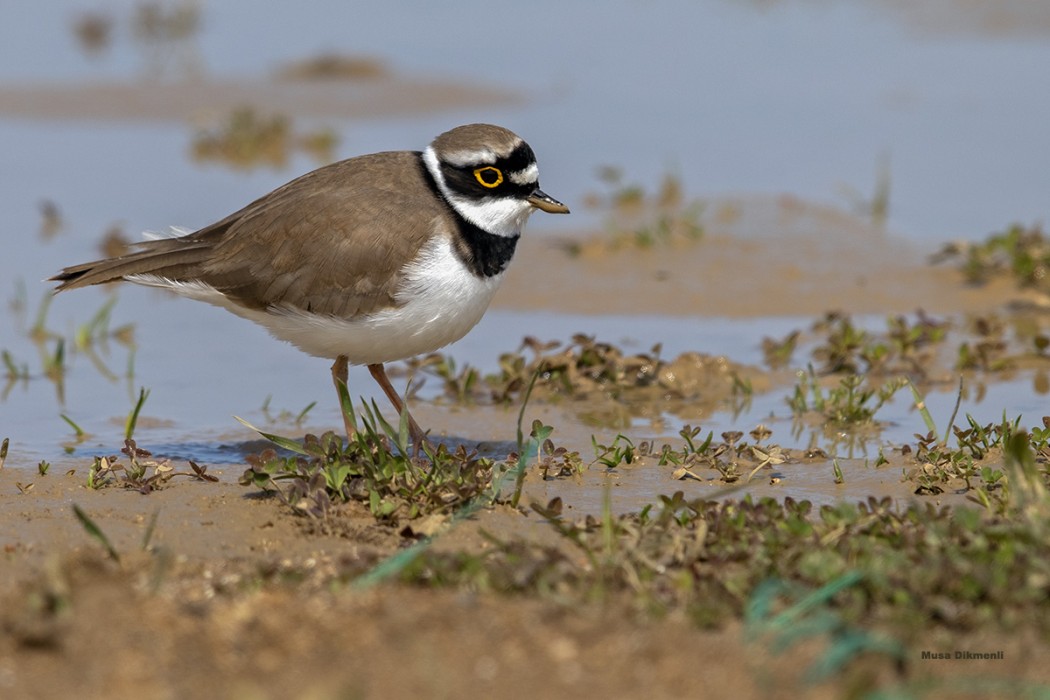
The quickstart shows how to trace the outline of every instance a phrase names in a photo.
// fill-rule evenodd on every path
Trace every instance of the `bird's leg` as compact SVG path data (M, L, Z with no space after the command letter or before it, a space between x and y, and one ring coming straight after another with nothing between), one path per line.
M339 355L336 359L331 368L332 377L336 390L341 414L343 418L347 439L351 440L356 432L356 430L352 419L348 413L349 407L343 405L343 399L344 395L348 395L347 383L348 373L348 358L343 355Z
M381 387L388 398L398 412L399 418L403 413L407 418L408 426L413 445L414 456L418 456L419 450L426 441L426 437L423 431L410 414L386 375L384 365L380 363L368 365L368 369L375 380Z

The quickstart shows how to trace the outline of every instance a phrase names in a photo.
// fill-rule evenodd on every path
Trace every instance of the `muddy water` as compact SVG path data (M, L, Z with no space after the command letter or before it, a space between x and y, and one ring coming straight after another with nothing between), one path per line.
M787 401L819 335L810 329L819 316L737 316L671 315L686 292L671 282L637 287L626 304L646 304L652 313L582 314L535 308L535 299L515 293L525 283L512 276L493 309L470 335L446 351L459 364L494 373L500 353L515 351L524 335L565 342L578 332L615 344L627 353L658 353L668 360L688 351L726 357L753 376L753 394L745 399L722 392L694 395L689 401L591 398L533 402L525 413L525 425L537 418L555 427L554 442L593 460L592 440L607 444L622 432L636 443L680 445L679 431L686 425L700 426L704 434L766 426L774 432L767 442L800 452L816 446L827 452L827 460L794 460L759 472L742 492L810 499L819 503L887 495L906 500L913 488L900 478L907 467L895 450L927 430L908 391L901 391L878 412L878 428L855 432L795 419ZM143 385L151 390L135 437L160 456L211 464L233 480L245 455L263 446L231 417L236 414L268 430L293 436L332 429L339 425L326 364L273 341L260 330L221 311L143 289L119 287L109 291L88 290L96 305L117 294L111 326L135 323L135 352L112 340L91 355L72 349L59 403L59 384L40 376L12 385L4 406L22 408L5 420L5 432L14 439L8 465L30 472L38 459L81 465L93 455L117 452L124 419ZM914 297L951 320L1001 307L1020 296L1009 287L985 288L979 297L966 296L957 272L929 269L922 260L901 255L889 269L873 255L867 265L842 269L831 263L836 274L899 279L886 293L882 314L871 313L870 284L822 288L824 260L805 260L813 240L807 235L781 255L781 265L809 266L811 275L783 275L770 308L804 308L814 287L835 301L836 309L852 312L857 327L884 332L886 315L904 312ZM607 489L615 510L635 510L674 490L719 497L725 485L716 472L700 472L698 480L674 481L671 469L652 458L610 471L596 466L579 478L529 482L528 498L541 503L557 495L579 513L600 510ZM446 398L436 377L414 376L413 412L437 439L452 446L462 444L498 458L513 450L519 404L459 404ZM746 240L714 237L669 255L669 251L627 251L575 260L579 291L570 303L586 305L606 278L626 268L660 261L693 271L682 285L723 275L721 259L735 246L742 256L751 248ZM986 423L1020 415L1026 425L1035 425L1046 410L1045 369L1037 365L1005 375L967 374L959 414ZM788 370L763 370L762 338L782 338L795 329L803 333ZM957 399L957 376L945 368L926 399L934 419L945 426ZM556 270L574 260L540 239L524 249L514 274L527 277L550 260ZM351 390L386 407L364 371L351 373ZM145 297L157 312L132 320L124 309L142 302ZM58 414L67 415L88 432L78 441ZM398 387L407 386L409 374L395 365L392 371ZM312 401L317 403L298 424L293 418ZM845 478L836 484L832 463L836 458ZM867 237L880 248L904 244ZM228 342L211 344L207 334L222 335ZM881 451L891 464L874 468ZM752 208L760 215L766 203L759 199ZM131 355L133 376L124 377ZM939 288L928 284L943 275Z

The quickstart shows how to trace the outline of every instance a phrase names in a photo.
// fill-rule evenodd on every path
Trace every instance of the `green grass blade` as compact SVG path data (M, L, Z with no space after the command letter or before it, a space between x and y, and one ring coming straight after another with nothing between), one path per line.
M119 563L120 558L118 553L106 535L99 527L77 504L73 504L73 510L76 517L88 534L99 542L106 550L111 559Z
M935 434L937 433L937 427L926 405L924 397L918 390L912 382L908 378L907 384L914 398L916 408L918 409L926 425L928 432Z
M347 385L343 380L337 380L336 383L337 394L339 399L340 409L351 427L356 434L358 427L356 415Z
M300 444L294 440L261 430L238 416L233 417L243 425L278 446L301 455L309 455Z
M429 548L433 538L427 538L415 543L394 555L382 561L364 574L356 578L351 585L353 589L362 590L370 588L387 579L397 575L407 567Z
M404 405L399 417L398 436L398 443L399 447L404 446L403 454L407 455L408 453L407 449L409 438L409 414L407 405Z
M46 293L42 300L33 325L30 332L32 338L41 339L46 336L46 319L52 302L54 297L54 293Z
M955 404L942 441L945 445L948 442L961 404L963 392L963 378L960 374L959 381L959 385Z
M78 328L75 335L75 345L77 349L84 350L92 344L95 340L103 335L108 327L111 312L117 301L117 297L114 296L102 306L90 320Z
M140 389L139 397L134 407L127 417L125 425L125 439L131 439L133 435L141 409L149 395L150 391L144 387Z
M519 459L516 467L508 469L496 477L486 493L465 504L452 515L448 523L448 528L469 517L498 498L507 479L515 474L518 484L513 501L515 505L520 497L521 487L529 455L537 453L543 440L550 433L545 431L540 439L531 439L525 444L523 429L524 414L528 399L538 376L538 371L533 376L526 391L518 417L517 430ZM433 535L418 542L379 563L352 583L352 587L359 590L370 588L400 573L430 547L434 539ZM364 414L374 421L378 420L388 434L392 433L392 428L381 418L373 400L374 415L366 403L362 403Z
M86 433L81 427L65 414L60 414L60 418L72 427L75 432L76 437L79 439L84 437Z
M498 484L494 484L493 499L497 498L502 487L502 482L512 470L515 476L515 488L511 500L511 506L517 508L522 494L527 465L533 451L537 453L543 441L531 441L527 447L524 443L523 425L525 412L532 392L539 375L539 366L533 374L523 397L516 424L517 436L517 442L518 462L514 469L509 471L501 477Z
M158 509L153 512L143 536L141 547L142 551L148 551L157 523L160 511Z
M316 401L312 401L296 416L295 421L295 425L300 425L304 420L309 412L315 407L317 403Z
M407 430L407 414L403 415L400 425L404 424L404 438L402 441L402 434L400 430L395 430L391 424L382 416L374 399L372 401L372 415L384 433L389 439L398 449L402 455L408 455Z

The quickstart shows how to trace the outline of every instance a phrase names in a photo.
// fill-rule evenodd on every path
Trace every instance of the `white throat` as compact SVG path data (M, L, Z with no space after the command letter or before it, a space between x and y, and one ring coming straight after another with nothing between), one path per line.
M442 174L439 160L432 146L428 146L423 155L424 162L439 189L451 206L465 219L482 230L492 234L507 237L515 237L520 235L524 226L534 209L528 202L508 197L487 199L478 201L462 196L450 190Z

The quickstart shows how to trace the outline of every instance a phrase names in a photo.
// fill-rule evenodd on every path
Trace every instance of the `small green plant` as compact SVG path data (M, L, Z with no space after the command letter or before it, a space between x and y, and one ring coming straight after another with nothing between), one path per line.
M713 432L709 432L703 442L697 442L702 429L686 425L679 433L685 444L676 448L666 443L657 452L659 466L673 466L672 478L679 480L703 480L697 471L702 469L715 470L720 480L728 484L738 482L746 474L745 483L750 481L761 469L778 466L793 458L792 452L774 444L763 444L772 434L772 430L761 424L748 433L754 442L743 441L744 433L740 431L726 431L721 434L722 442L715 442Z
M128 415L125 421L125 440L130 440L134 433L141 410L150 393L149 390L143 387L140 390L138 398L134 406Z
M1033 630L1042 629L1050 615L1030 580L1050 573L1050 550L1044 530L1023 519L985 519L978 510L915 506L900 508L889 498L817 508L805 501L745 498L739 501L689 500L682 491L660 497L657 506L615 516L607 490L600 513L572 519L558 500L532 507L561 537L554 545L489 536L491 548L484 553L427 550L400 573L403 581L425 586L460 586L512 594L525 593L553 597L562 602L625 599L640 613L654 616L676 611L704 627L716 627L743 616L757 635L771 634L782 645L817 634L828 634L828 653L820 656L816 669L840 670L861 652L882 650L894 659L900 648L889 639L863 630L893 630L893 638L906 645L928 641L931 629L982 630L1031 624Z
M29 374L28 365L24 363L17 364L10 352L6 349L0 352L0 361L2 361L5 368L5 377L8 382L12 383L16 381L25 381L29 379Z
M972 341L967 340L961 343L958 348L955 366L956 370L979 370L987 372L1000 372L1013 366L1013 360L1007 355L1008 345L1004 338L984 336Z
M782 340L777 340L766 337L762 341L762 348L765 364L772 369L779 369L785 367L789 364L797 346L801 331L793 330Z
M836 312L828 313L812 329L825 338L812 350L812 357L820 364L820 374L852 373L857 374L924 376L936 359L936 350L947 339L948 323L928 316L920 310L913 321L904 316L892 316L887 319L885 333L870 332L856 326L848 315Z
M405 363L414 371L418 370L438 378L442 383L445 395L460 403L472 403L476 401L482 388L480 371L468 365L458 368L456 363L451 357L438 353L433 353L423 358L410 360Z
M825 391L822 387L811 365L806 374L802 374L792 396L786 400L794 415L800 417L809 412L818 412L829 422L838 425L856 425L871 422L879 409L908 383L903 379L890 379L877 388L872 388L866 376L851 374L842 377L837 385Z
M917 492L923 494L939 494L948 484L959 483L970 498L984 507L1001 514L1032 503L1050 503L1044 496L1050 477L1050 416L1043 417L1042 424L1027 431L1020 426L1021 416L1011 421L1004 415L999 423L982 424L966 413L966 426L955 426L958 400L943 437L939 437L939 432L918 391L912 387L917 406L921 407L928 430L927 434L916 434L914 457L919 467L904 476L918 484ZM1011 496L1012 488L1020 483L1020 489L1020 497ZM956 447L949 447L949 436L954 436ZM913 452L908 445L907 454Z
M405 421L396 429L384 420L375 407L362 402L360 415L351 408L350 418L357 429L347 443L330 431L321 436L307 435L302 444L246 425L294 455L281 457L274 448L245 458L249 465L239 483L273 491L298 512L324 520L334 503L355 500L365 502L376 519L388 521L410 520L429 513L450 513L485 492L492 482L494 462L460 447L450 453L445 445L424 447L425 459L411 457Z
M75 516L87 534L101 544L111 559L119 564L120 558L119 554L109 538L93 519L88 516L75 502L72 507Z
M167 460L153 460L151 451L138 447L133 439L127 437L120 451L124 456L123 461L120 456L96 457L88 471L87 486L94 490L116 485L136 489L143 493L148 493L159 488L177 476L186 476L199 481L218 482L218 478L207 473L207 467L199 465L191 460L187 461L192 471L176 471Z
M105 342L108 338L113 337L127 341L131 339L134 326L130 324L111 331L109 326L112 315L112 311L117 302L118 298L114 296L109 299L95 314L90 320L78 327L74 336L74 345L78 351L85 351L95 345Z
M585 465L579 453L575 451L571 451L564 447L555 445L549 436L553 431L553 427L543 425L539 420L534 422L529 438L534 441L538 441L537 462L541 477L544 481L565 477L574 477L579 475L585 470ZM520 497L520 490L516 490L512 503L516 505Z
M304 422L311 410L316 407L317 402L313 400L297 413L293 413L282 409L275 415L270 411L271 395L267 395L260 409L268 423L289 422L299 428Z
M610 445L599 444L596 438L592 435L592 444L596 455L595 462L603 465L608 469L613 469L623 464L630 464L637 459L637 449L631 439L622 434L617 434Z
M626 249L645 249L692 244L703 238L704 228L701 219L705 206L701 200L686 201L679 178L669 174L664 177L657 192L649 195L642 186L624 184L622 172L618 168L606 167L599 170L599 178L608 188L607 194L589 196L588 203L593 207L607 212L609 234L588 242L570 242L564 247L572 255L579 255L587 251L613 252Z
M782 653L809 639L822 637L827 640L826 649L806 671L805 678L810 683L818 683L844 671L847 666L863 655L885 654L896 664L903 662L906 655L904 645L894 639L869 631L844 619L834 604L836 597L863 583L864 574L852 570L827 583L815 592L805 587L776 579L770 579L759 584L750 596L744 614L747 636L753 643L763 641L775 653Z
M844 483L845 479L843 473L839 464L838 459L832 459L832 465L834 480L834 484L840 485Z
M1019 287L1033 288L1045 293L1050 292L1047 272L1050 267L1050 243L1039 226L1026 227L1020 224L1013 224L1004 231L992 234L980 243L949 244L935 256L935 261L960 258L959 267L970 284L983 284L995 277L1007 276L1012 278Z
M282 115L266 116L249 107L237 109L230 113L224 123L211 130L199 130L193 140L193 156L197 161L208 162L217 161L239 169L249 170L260 166L283 167L296 150L308 153L321 162L331 162L338 138L331 129L322 128L300 134L293 131L292 120Z

